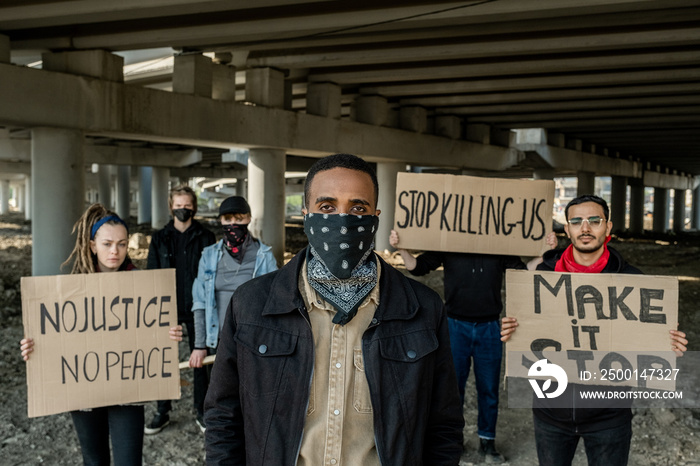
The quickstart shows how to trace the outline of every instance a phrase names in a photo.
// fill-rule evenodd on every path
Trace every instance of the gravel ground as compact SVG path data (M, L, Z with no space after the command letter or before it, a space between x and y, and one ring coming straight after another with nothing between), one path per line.
M18 343L22 336L19 278L31 274L31 227L19 214L0 216L0 317L4 323L0 330L0 369L4 375L0 380L0 465L68 465L81 464L80 451L69 415L64 414L27 419L25 368L18 351ZM688 333L691 341L690 350L700 351L700 236L668 236L663 238L617 239L612 243L632 263L648 274L680 275L680 328ZM700 465L700 409L636 409L633 421L634 436L632 442L630 465L639 466L674 465ZM144 463L148 465L195 465L204 463L203 436L195 424L192 403L191 372L183 371L182 399L175 403L170 425L159 434L145 437ZM537 465L531 411L527 409L510 409L506 407L506 395L503 391L497 434L497 446L511 465ZM465 405L465 450L461 465L479 465L481 460L477 452L476 402L473 378L470 378ZM131 250L130 254L138 266L144 266L150 229L136 227L131 231L142 235L140 248ZM303 230L288 226L287 246L294 252L303 246ZM442 271L436 271L421 280L442 294ZM580 445L574 466L586 465L585 454ZM155 403L147 403L146 418L150 419L155 410ZM401 269L401 260L391 255L388 260ZM185 345L181 344L181 360L188 355Z

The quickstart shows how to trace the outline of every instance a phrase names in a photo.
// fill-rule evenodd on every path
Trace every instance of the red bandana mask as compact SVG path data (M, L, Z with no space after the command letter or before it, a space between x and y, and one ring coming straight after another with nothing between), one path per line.
M560 272L583 273L599 273L604 269L608 262L610 255L607 245L611 238L610 236L607 236L603 245L604 251L600 258L594 263L589 266L580 265L575 261L573 253L573 246L569 245L565 250L555 266L555 271Z

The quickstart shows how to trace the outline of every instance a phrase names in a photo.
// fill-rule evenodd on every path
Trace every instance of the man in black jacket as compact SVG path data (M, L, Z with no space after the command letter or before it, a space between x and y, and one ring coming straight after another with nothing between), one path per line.
M589 465L622 466L627 465L632 432L631 427L632 414L629 406L613 408L555 408L550 406L551 401L537 399L533 408L536 444L540 466L571 465L579 439L583 438ZM642 274L640 270L627 263L617 251L608 246L612 224L609 220L609 208L604 199L593 195L583 195L572 200L565 209L566 221L565 230L572 244L564 250L547 251L537 269L541 270L580 273L607 273ZM671 330L671 349L684 352L688 343L683 332ZM505 316L502 320L502 340L507 341L518 326L517 319ZM570 383L563 395L575 396L577 385Z
M458 465L461 454L463 421L450 350L446 316L439 296L427 287L405 277L374 254L373 245L380 211L376 209L378 188L375 172L360 158L342 153L316 161L307 175L305 190L305 229L310 245L279 270L240 285L229 304L205 405L207 464L298 465L337 464L370 466L382 464L411 465Z
M454 361L460 398L464 402L466 381L473 361L478 406L477 433L479 437L479 451L488 463L500 463L505 460L495 447L496 426L498 413L499 388L502 353L499 319L503 307L501 293L505 269L519 269L534 268L541 258L534 259L527 265L517 256L431 251L424 252L415 258L408 250L399 248L399 234L393 229L389 240L392 247L397 248L408 271L415 276L425 275L441 266L444 266L444 288L452 355ZM556 236L550 232L546 242L552 247L556 246Z
M178 323L187 327L188 341L191 351L195 348L194 320L192 310L192 286L197 274L199 261L203 248L215 243L215 235L194 219L197 209L197 198L193 190L187 186L178 186L171 190L169 196L169 206L173 219L162 229L152 235L147 262L147 269L175 268L178 318ZM207 368L195 368L193 374L194 405L196 412L196 421L201 430L204 431L203 410L204 399L208 385ZM153 419L144 429L145 434L157 434L169 423L169 412L172 408L171 400L158 401L157 411Z

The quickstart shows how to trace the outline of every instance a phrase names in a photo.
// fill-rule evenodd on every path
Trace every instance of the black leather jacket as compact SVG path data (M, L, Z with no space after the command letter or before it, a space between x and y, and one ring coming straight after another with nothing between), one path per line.
M314 342L307 312L298 287L298 277L306 253L304 249L282 269L252 280L241 286L234 295L226 315L205 405L207 464L292 465L296 463L302 439L314 361ZM462 451L463 417L451 355L446 318L440 297L427 287L405 277L380 259L380 303L371 324L362 337L362 349L372 405L377 451L382 464L403 465L457 465Z

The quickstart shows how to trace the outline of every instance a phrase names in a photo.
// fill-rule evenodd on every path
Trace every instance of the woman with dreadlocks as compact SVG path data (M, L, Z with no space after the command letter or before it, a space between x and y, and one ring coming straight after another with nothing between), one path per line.
M110 437L115 465L142 465L144 409L143 405L130 404L95 408L70 412L80 442L84 465L110 465ZM92 204L73 227L73 232L77 234L75 247L62 267L73 261L71 274L124 271L136 269L127 255L128 239L128 231L125 222L117 215L100 204ZM26 338L20 341L22 358L27 362L34 345L33 339ZM170 339L177 341L182 341L182 326L174 326L169 329Z

